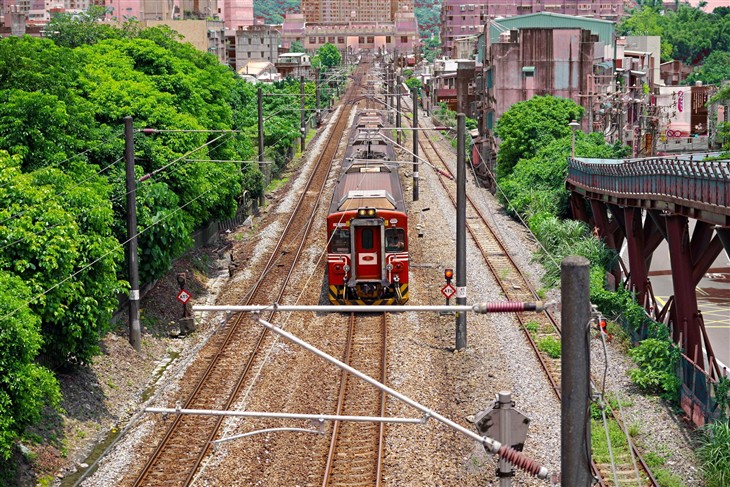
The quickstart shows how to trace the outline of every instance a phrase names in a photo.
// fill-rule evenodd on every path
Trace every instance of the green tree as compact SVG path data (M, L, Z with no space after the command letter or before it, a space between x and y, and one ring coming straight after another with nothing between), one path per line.
M8 272L0 270L0 340L0 427L0 458L6 460L10 459L14 442L27 426L36 423L44 406L58 407L61 397L58 383L51 372L47 369L38 365L35 360L42 344L39 317L30 310L26 303L31 299L31 292L21 278L13 276Z
M710 84L719 85L726 80L730 80L730 52L726 51L712 51L704 61L704 63L692 73L688 77L685 81L685 84L692 85L697 81L701 81L705 84Z
M10 158L6 154L0 158L0 241L4 242L0 256L0 270L21 278L36 298L29 306L42 320L42 332L44 337L43 354L48 363L58 366L68 363L88 363L98 351L99 340L107 330L112 313L118 305L116 295L124 289L115 276L124 251L111 232L113 214L109 200L109 187L104 179L96 176L94 168L80 162L65 172L48 168L22 174L18 157Z
M317 50L316 57L324 68L327 69L340 65L342 61L341 55L338 49L334 45L329 43L326 43Z
M305 50L304 46L301 41L293 41L291 44L289 51L291 53L306 53L306 48Z
M529 220L535 215L542 213L548 213L563 219L569 217L568 206L569 194L565 187L568 167L568 161L572 148L572 134L554 140L539 150L534 157L521 159L516 164L512 173L499 183L502 191L498 194L507 210ZM576 154L583 157L602 158L610 158L617 157L615 148L606 144L601 133L585 134L577 131L575 145Z
M46 27L46 36L60 46L72 48L95 43L108 38L116 38L121 36L127 31L118 29L110 25L101 22L107 14L107 8L97 5L92 5L86 11L79 14L63 13L54 14Z
M496 127L496 134L501 140L497 160L497 179L500 181L511 174L514 167L520 159L528 159L534 157L538 150L554 140L572 134L569 125L571 120L580 120L585 109L571 100L547 95L534 97L529 100L516 103L507 110L498 121Z

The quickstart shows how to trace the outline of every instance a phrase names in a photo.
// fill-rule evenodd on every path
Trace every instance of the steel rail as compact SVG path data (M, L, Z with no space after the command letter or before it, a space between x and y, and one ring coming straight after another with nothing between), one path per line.
M523 282L526 288L530 290L533 297L537 297L535 290L514 261L509 253L486 218L474 203L471 197L467 195L467 201L480 220L492 235L492 237ZM525 325L525 321L521 313L517 313L516 317L524 334L536 355L557 397L561 399L561 388L550 371L553 367L548 364L533 337ZM496 280L506 296L515 295L514 291L500 278L500 274L491 263L493 257L484 252L483 247L477 238L468 221L467 228L475 243L484 257L487 264L493 272ZM654 478L648 466L640 453L632 443L631 448L642 467L652 487L659 487L658 483ZM453 176L453 172L440 153L431 139L427 138L432 150L438 157L445 170ZM544 316L554 328L559 336L561 334L560 326L549 311L545 309ZM607 482L600 473L600 469L596 463L592 461L592 467L600 485L605 486ZM443 178L439 177L439 181L446 191L454 206L456 206L456 200ZM625 425L612 413L612 415L621 429L625 432Z
M247 304L250 304L257 292L263 288L264 278L273 267L280 256L280 252L287 240L289 231L295 221L301 220L300 210L304 201L308 196L318 168L322 165L323 161L327 164L326 173L329 173L333 159L342 137L349 114L349 104L344 103L333 131L336 136L330 137L327 147L335 147L332 151L325 149L318 159L299 198L295 209L292 213L275 247L248 297ZM220 362L220 358L224 355L245 315L239 314L229 326L224 343L215 354L195 388L184 404L187 409L198 396ZM163 455L173 435L180 427L183 415L177 415L134 483L135 486L141 485L150 474L153 467ZM254 362L256 355L268 333L268 329L263 329L258 338L246 364L239 374L232 391L226 399L224 409L228 409L238 395ZM222 423L224 417L218 417L208 435L206 443L201 447L196 457L193 468L189 468L183 485L189 485L206 454ZM301 239L290 268L281 287L276 301L281 300L310 230L313 220L310 216L301 235ZM327 178L323 177L318 192L318 197L311 211L312 216L316 213ZM345 99L350 99L357 88L357 84L352 84ZM180 462L178 457L174 461L179 470ZM327 154L331 155L327 161Z
M336 462L343 447L354 446L343 442L340 420L334 422L322 485L324 487L339 485L335 474ZM385 422L380 422L377 427L377 435L375 453L375 465L372 465L374 478L369 485L380 486L382 482L383 461L385 445L384 441L385 433ZM378 379L381 383L385 383L387 372L387 314L383 312L380 316L380 358L379 363L380 373ZM356 314L351 312L348 324L348 330L343 359L344 364L352 365L353 357L353 348L356 330ZM336 410L338 416L342 415L348 401L354 401L347 396L348 384L351 375L348 371L343 369L341 373L341 378ZM386 395L384 391L378 390L379 397L378 406L379 416L384 418L386 410ZM367 433L357 439L359 443L367 441ZM362 397L353 402L362 402ZM355 482L354 478L347 480Z

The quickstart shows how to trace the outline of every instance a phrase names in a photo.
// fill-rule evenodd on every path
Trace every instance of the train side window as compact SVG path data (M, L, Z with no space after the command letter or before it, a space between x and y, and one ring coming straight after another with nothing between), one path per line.
M361 248L364 250L369 250L374 248L373 230L371 228L363 228L361 234Z
M385 230L386 246L386 252L394 252L401 251L405 250L405 233L404 229L398 228L389 228Z
M330 251L334 253L350 253L350 231L345 229L338 229L334 231L330 246Z

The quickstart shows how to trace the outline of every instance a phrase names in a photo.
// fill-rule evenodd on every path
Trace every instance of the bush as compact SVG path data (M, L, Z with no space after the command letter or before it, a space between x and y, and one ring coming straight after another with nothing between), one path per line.
M676 372L680 357L680 351L670 341L654 338L646 338L637 347L629 350L629 355L639 365L639 369L634 369L629 372L631 379L640 387L650 392L655 393L666 399L676 400L678 391L681 384Z
M56 407L60 401L59 385L51 372L35 363L36 356L41 347L40 318L31 312L27 305L30 295L28 287L18 278L0 270L0 313L3 317L0 327L0 402L0 457L9 460L14 442L27 426L39 420L42 409L47 404Z

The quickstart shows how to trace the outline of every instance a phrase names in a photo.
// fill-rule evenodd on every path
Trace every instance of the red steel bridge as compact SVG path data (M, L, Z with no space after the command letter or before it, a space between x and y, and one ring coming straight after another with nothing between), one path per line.
M682 349L682 407L697 425L701 425L717 413L711 384L718 380L721 374L706 332L703 318L698 306L695 288L723 249L730 255L730 159L720 160L716 154L695 154L667 157L621 160L570 158L566 184L571 193L570 206L574 218L588 223L606 244L619 254L625 242L628 253L628 270L621 260L612 272L616 281L635 293L636 298L654 320L667 324L674 340ZM661 307L654 297L649 279L649 270L653 254L663 240L668 245L674 295ZM690 231L689 219L695 220L694 230Z

